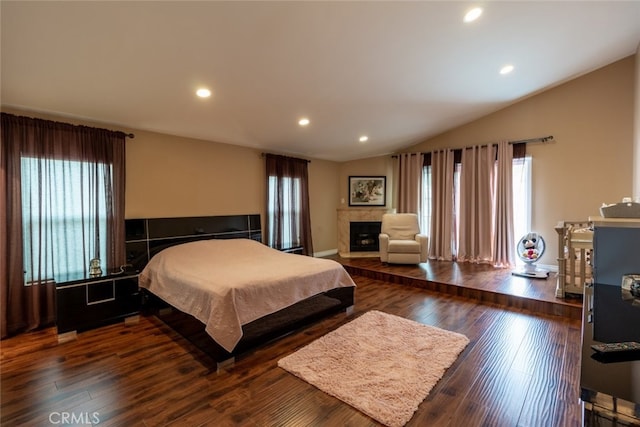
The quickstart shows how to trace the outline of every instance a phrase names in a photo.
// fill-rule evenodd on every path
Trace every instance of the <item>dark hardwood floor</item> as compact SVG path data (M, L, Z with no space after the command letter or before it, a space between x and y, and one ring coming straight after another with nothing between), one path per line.
M212 360L153 316L142 317L138 323L126 326L122 323L80 333L75 341L58 344L54 327L1 341L1 425L45 426L59 420L62 413L93 418L95 426L372 426L379 425L358 411L277 367L277 360L352 319L340 313L241 356L230 371L217 374ZM374 309L465 334L471 342L421 405L407 426L577 426L581 424L581 406L579 402L579 378L581 321L568 316L536 314L517 307L502 307L498 303L433 291L425 287L409 286L354 274L357 285L355 316ZM463 274L453 270L451 276Z

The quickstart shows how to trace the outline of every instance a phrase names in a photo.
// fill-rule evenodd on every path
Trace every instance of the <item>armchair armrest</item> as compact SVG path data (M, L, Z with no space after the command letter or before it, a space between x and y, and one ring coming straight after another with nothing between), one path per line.
M382 262L388 262L388 255L389 239L389 235L385 233L380 233L379 236L379 248L380 258Z
M420 248L421 252L420 257L421 262L427 262L428 256L428 236L427 236L423 234L416 234L415 239L419 244L420 242Z

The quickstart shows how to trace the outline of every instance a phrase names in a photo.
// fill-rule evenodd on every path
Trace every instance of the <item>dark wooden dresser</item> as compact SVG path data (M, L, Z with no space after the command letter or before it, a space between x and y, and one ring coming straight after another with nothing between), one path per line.
M580 387L581 400L584 404L584 414L583 425L588 426L640 426L640 352L599 353L590 346L605 343L640 342L640 303L623 298L621 285L623 275L640 273L640 257L636 248L640 239L640 219L610 219L597 217L589 219L594 225L594 256L593 283L585 287L583 308L582 351Z
M594 344L640 340L640 307L636 307L621 298L620 287L595 283L585 288L584 312L582 338L582 357L581 364L580 393L584 406L584 426L640 426L640 352L600 354L596 352L590 347Z

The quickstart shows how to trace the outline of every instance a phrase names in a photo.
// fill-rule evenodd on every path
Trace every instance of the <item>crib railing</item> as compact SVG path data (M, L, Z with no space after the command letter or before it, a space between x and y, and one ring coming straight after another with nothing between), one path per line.
M591 260L593 249L593 229L591 224L587 221L561 221L555 228L558 235L558 272L556 292L556 297L560 298L564 298L567 293L574 294L583 294L584 284L591 279Z

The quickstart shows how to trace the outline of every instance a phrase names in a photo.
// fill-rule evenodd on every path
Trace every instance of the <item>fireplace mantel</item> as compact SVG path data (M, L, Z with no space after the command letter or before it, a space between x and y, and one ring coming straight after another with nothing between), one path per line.
M379 252L351 252L349 243L350 233L350 222L381 221L383 213L395 213L395 209L391 209L384 207L377 208L341 208L337 209L338 222L337 226L338 230L338 252L340 256L345 258L356 257L379 257Z

